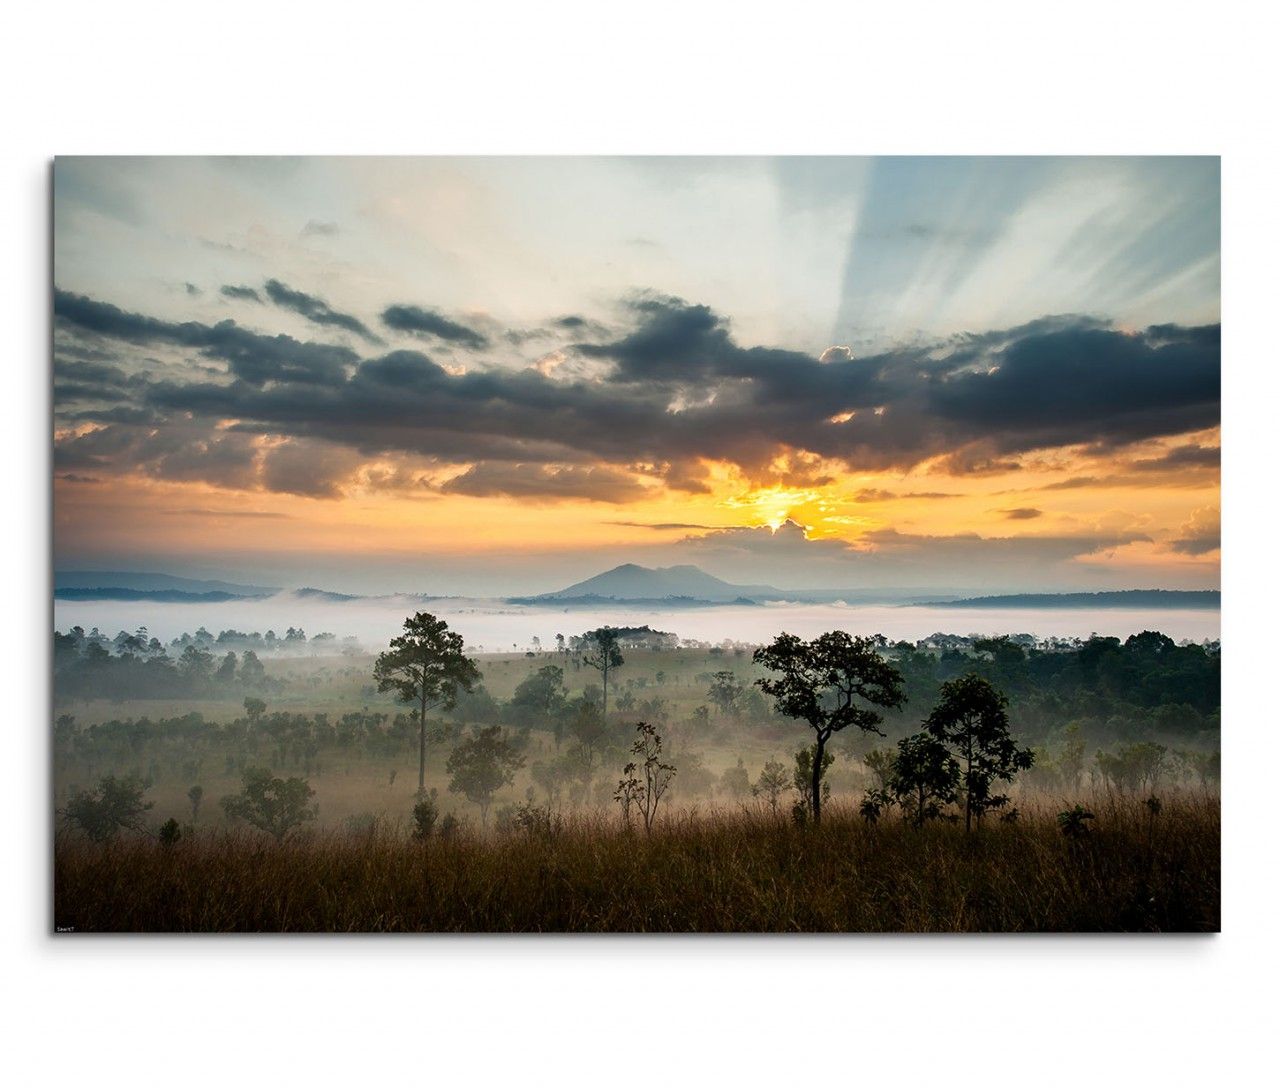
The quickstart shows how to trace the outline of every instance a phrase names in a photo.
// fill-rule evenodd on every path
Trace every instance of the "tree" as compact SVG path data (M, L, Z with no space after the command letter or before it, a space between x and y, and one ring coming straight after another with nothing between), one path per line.
M77 792L62 811L62 816L70 825L78 827L93 841L102 842L111 839L122 829L142 831L142 815L153 807L153 802L142 801L146 786L136 776L129 776L118 779L113 775L102 778L94 790Z
M606 626L586 633L583 638L592 648L582 656L584 664L600 672L604 691L602 717L607 724L607 713L609 674L612 670L624 664L624 659L619 649L617 629Z
M267 708L267 704L262 700L256 697L246 697L243 702L243 706L251 726L256 726L261 719Z
M732 671L724 670L715 672L707 696L717 707L723 716L727 716L733 712L739 699L742 695L745 688Z
M546 726L554 722L565 705L566 699L563 668L553 665L546 665L526 677L516 688L511 701L512 707L530 713L538 724Z
M750 779L742 758L738 757L736 766L727 769L722 773L720 785L722 791L735 798L742 798L751 791Z
M483 825L487 820L487 812L496 791L512 783L516 771L524 766L524 760L502 736L498 725L474 731L472 736L460 741L449 756L446 767L450 777L449 791L463 794L467 799L480 807Z
M753 795L766 797L774 814L776 815L779 796L791 788L791 779L784 764L777 761L767 761L764 766L757 782L752 788Z
M268 768L248 768L243 772L241 793L222 797L220 804L229 819L243 819L254 827L271 834L280 842L292 830L317 816L319 807L310 802L315 792L305 779L296 777L284 779L273 775Z
M191 805L192 817L192 824L198 822L199 810L203 799L204 791L201 785L197 784L190 787L187 793L188 799Z
M926 732L951 750L957 757L961 767L966 831L971 829L973 820L989 810L1004 807L1009 796L990 792L994 781L1011 782L1017 771L1030 768L1035 758L1031 749L1019 749L1010 734L1006 696L985 679L971 673L942 684L939 701L924 723Z
M826 745L832 734L851 726L883 736L878 727L883 717L873 708L898 708L906 701L900 672L876 652L875 638L853 637L843 631L832 631L807 642L791 634L782 633L768 646L756 649L752 660L779 675L755 681L762 691L773 697L780 714L806 721L816 734L816 756L812 761L812 776L808 791L815 824L821 820L821 780Z
M941 817L943 807L957 800L960 782L960 766L945 744L926 731L900 739L886 785L882 790L869 793L867 798L877 805L892 800L909 812L914 826L921 827L927 820Z
M819 754L817 745L801 747L794 754L794 764L792 778L792 785L799 795L798 805L801 811L815 811L814 790L819 788L817 783L834 762L834 754L829 752ZM829 800L830 795L830 786L828 782L821 782L821 801Z
M436 707L451 709L455 706L459 691L470 692L481 676L475 662L464 655L462 635L448 629L447 623L428 613L420 612L404 620L404 633L391 641L390 648L379 655L374 666L374 676L379 692L394 691L403 703L417 703L419 723L419 792L425 791L426 743L426 712Z
M637 737L631 748L631 753L638 758L625 766L614 797L622 806L625 818L629 821L630 811L633 806L639 810L644 823L646 833L650 833L660 802L676 773L676 769L673 765L662 762L662 739L653 726L643 721L636 725Z

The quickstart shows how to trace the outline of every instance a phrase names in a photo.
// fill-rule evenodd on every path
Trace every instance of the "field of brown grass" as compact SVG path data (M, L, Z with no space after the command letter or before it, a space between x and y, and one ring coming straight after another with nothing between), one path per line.
M672 811L650 835L622 827L616 814L566 814L540 830L470 831L415 843L402 825L379 824L370 831L305 830L282 843L246 830L197 832L168 847L143 836L98 845L62 832L56 839L54 925L62 932L1061 932L1083 931L1210 932L1219 930L1220 822L1217 796L1186 794L1166 797L1156 814L1135 798L1099 797L1084 800L1096 815L1088 834L1075 839L1063 835L1054 816L1062 804L1031 804L1015 823L991 823L969 836L951 823L915 829L894 817L869 826L849 806L833 805L817 829L759 809Z

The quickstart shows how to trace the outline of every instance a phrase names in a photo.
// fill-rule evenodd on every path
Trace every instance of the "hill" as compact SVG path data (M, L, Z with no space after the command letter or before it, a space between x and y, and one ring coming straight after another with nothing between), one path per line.
M149 572L81 571L54 571L54 597L65 600L150 600L170 602L193 601L223 601L231 599L266 596L278 592L278 588L239 584L216 580L202 580Z
M928 607L973 608L1145 608L1220 609L1220 591L1127 590L1105 592L1075 593L1017 594L926 602Z
M735 585L717 578L692 565L683 565L661 568L648 568L634 564L624 564L558 591L526 599L537 602L591 599L597 600L656 601L677 598L700 603L741 603L759 598L777 599L785 595L772 586Z

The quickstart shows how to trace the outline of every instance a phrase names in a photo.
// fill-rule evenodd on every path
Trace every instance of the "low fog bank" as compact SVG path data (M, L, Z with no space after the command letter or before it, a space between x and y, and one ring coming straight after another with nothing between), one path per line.
M281 638L288 627L303 627L307 635L331 631L339 640L352 635L367 649L383 648L399 632L405 617L419 610L433 612L462 634L472 652L499 652L528 647L536 636L547 646L558 632L566 635L610 624L649 627L712 644L728 640L763 644L784 630L808 639L835 628L857 634L881 633L892 640L916 641L937 632L990 635L1017 632L1043 637L1086 638L1093 634L1124 638L1144 630L1160 630L1177 641L1220 638L1220 612L1200 609L975 609L877 605L789 604L670 609L651 608L565 609L509 605L496 600L395 596L338 601L283 593L265 598L206 603L139 601L54 601L54 627L59 630L97 628L108 637L144 626L164 643L202 627L216 635L224 629L263 633L273 629Z

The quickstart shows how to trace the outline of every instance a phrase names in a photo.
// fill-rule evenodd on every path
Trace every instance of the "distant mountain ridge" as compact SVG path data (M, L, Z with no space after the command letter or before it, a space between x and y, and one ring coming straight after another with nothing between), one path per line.
M629 562L555 592L520 599L535 602L592 600L602 602L611 600L628 601L662 602L669 598L683 599L692 603L753 603L757 599L782 599L786 594L770 585L736 585L715 577L692 565L680 565L662 568L648 568Z
M932 601L925 604L929 607L966 608L1172 608L1219 609L1221 603L1219 590L1186 591L1166 590L1125 590L1096 592L1027 594L1018 594Z
M148 572L86 571L54 571L54 596L62 599L169 600L221 600L244 597L262 597L278 592L280 588L239 584L216 580L202 580Z

